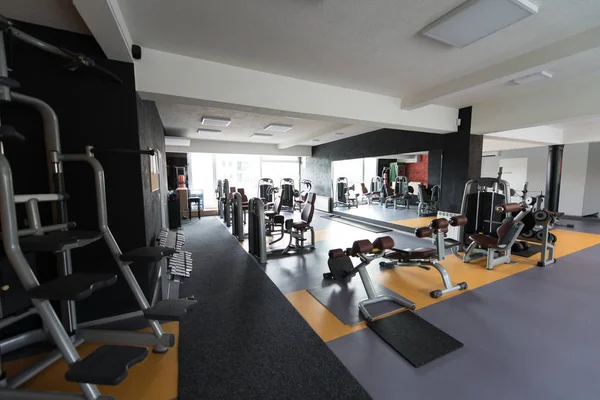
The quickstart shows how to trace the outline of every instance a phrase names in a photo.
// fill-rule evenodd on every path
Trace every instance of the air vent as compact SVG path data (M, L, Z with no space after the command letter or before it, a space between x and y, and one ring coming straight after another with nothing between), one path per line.
M293 126L291 125L277 124L270 124L263 129L267 131L279 133L283 133L287 132L293 128Z
M515 83L513 84L521 85L533 83L545 80L551 79L553 75L550 72L546 71L542 71L534 73L518 78L514 79L511 82Z
M254 133L249 136L251 137L273 137L273 134L267 133Z
M229 118L211 117L203 117L201 121L202 126L203 125L212 126L222 127L226 127L230 125L231 121Z
M189 147L191 142L191 140L189 139L177 137L167 137L169 136L165 137L165 145L170 146L176 146Z
M197 130L197 133L203 135L210 135L212 136L219 135L223 132L221 130L211 129L201 128Z

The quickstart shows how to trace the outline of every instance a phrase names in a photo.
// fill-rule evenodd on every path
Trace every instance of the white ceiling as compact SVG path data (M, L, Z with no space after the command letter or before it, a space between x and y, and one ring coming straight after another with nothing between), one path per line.
M375 128L354 125L350 126L345 126L340 129L340 125L334 122L313 120L301 118L294 118L281 115L276 116L243 111L191 105L157 103L158 110L168 135L184 137L195 139L276 144L284 143L297 136L305 136L309 138L302 145L314 146L343 138L360 134L373 130ZM200 125L202 117L214 117L231 118L230 126L224 128ZM285 133L265 132L263 128L273 123L292 125L292 129ZM198 128L217 129L222 131L219 135L197 133ZM272 133L274 137L249 137L253 133ZM344 135L338 135L334 133L343 133Z
M586 76L596 76L600 78L600 49L593 49L570 57L555 61L547 65L544 65L543 70L553 73L551 79L524 85L519 85L512 83L510 78L503 82L479 89L472 90L462 93L455 94L448 98L436 101L437 104L458 108L464 107L486 101L499 99L516 98L527 93L532 93L541 88L545 88L556 85Z
M431 87L586 30L600 22L600 0L533 0L539 7L539 13L490 36L463 49L452 48L417 35L420 29L460 4L465 0L206 0L200 2L196 0L118 0L121 9L134 42L146 47L302 79L399 97Z
M73 5L72 0L2 0L0 3L0 14L4 15L5 17L45 26L86 34L91 34L85 23Z

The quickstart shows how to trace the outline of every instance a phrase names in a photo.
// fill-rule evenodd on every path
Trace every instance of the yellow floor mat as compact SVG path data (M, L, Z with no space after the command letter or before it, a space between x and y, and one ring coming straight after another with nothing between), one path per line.
M148 356L145 360L131 368L126 379L120 384L116 386L98 386L101 394L114 396L116 400L129 399L163 400L176 398L178 393L178 358L179 322L171 322L162 325L164 332L175 334L175 346L164 354L153 354L151 348ZM32 390L68 392L74 392L81 393L79 386L75 383L67 382L64 378L67 368L66 362L61 359L25 384L22 388ZM35 356L4 363L3 366L9 378L36 361L41 355ZM77 348L81 358L83 358L102 345L86 343Z
M431 216L433 217L426 217L409 219L392 221L391 223L404 226L413 228L417 228L425 226L428 226L432 220L436 218L437 217Z

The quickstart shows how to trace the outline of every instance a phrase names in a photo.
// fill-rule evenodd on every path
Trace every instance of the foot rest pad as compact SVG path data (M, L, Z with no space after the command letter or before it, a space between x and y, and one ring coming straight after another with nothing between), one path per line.
M153 320L180 321L187 313L190 308L197 304L197 300L177 299L167 299L159 302L154 306L143 312L147 318Z
M83 247L96 241L102 238L103 234L99 232L81 231L74 230L76 231L62 231L52 232L39 236L28 236L20 238L20 245L23 251L28 252L59 252L76 248Z
M157 262L161 260L165 257L171 256L176 253L175 249L164 247L142 247L130 251L120 256L121 261L130 262Z
M102 346L83 359L70 366L69 370L65 373L65 380L73 382L106 385L117 385L125 379L128 373L128 369L134 365L144 360L148 354L148 349L144 347L124 346Z
M32 298L50 300L66 300L77 301L82 300L90 296L95 291L113 285L117 280L117 276L113 274L87 274L79 273L57 278L27 291L28 295Z

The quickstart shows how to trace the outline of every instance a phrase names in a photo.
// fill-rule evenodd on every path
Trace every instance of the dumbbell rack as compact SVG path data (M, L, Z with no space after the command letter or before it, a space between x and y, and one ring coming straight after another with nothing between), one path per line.
M176 250L175 254L167 259L167 273L163 277L163 298L178 298L179 290L179 286L185 279L190 277L193 266L191 252L183 251L182 249L185 243L185 237L183 233L179 231L171 231L164 229L158 234L157 241L159 246L169 248Z

